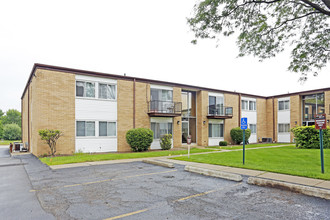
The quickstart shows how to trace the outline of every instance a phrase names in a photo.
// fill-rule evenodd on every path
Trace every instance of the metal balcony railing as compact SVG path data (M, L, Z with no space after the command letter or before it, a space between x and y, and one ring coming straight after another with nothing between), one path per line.
M148 113L149 115L158 116L156 115L163 116L177 116L181 115L182 111L182 104L181 102L163 101L158 100L155 100L148 102Z
M214 117L225 118L229 118L233 117L233 108L228 106L217 106L211 105L213 106L208 106L208 110L207 108L208 113L208 117Z

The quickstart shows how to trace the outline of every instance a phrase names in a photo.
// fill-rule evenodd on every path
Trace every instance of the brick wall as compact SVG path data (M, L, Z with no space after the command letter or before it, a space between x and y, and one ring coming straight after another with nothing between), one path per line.
M207 146L208 144L208 121L207 117L208 97L208 92L206 91L198 91L197 94L197 122L196 120L197 126L196 125L197 131L197 145L202 146ZM205 124L202 123L205 121Z
M290 97L290 128L296 127L297 126L301 126L302 124L302 115L301 108L302 110L301 102L301 98L299 95L295 95ZM293 135L291 132L290 139L292 143L293 140ZM297 125L296 123L297 121Z
M179 117L174 117L173 120L173 147L181 147L182 145L182 125L181 116ZM174 87L173 90L173 101L176 102L182 102L181 90L182 89L178 87ZM179 121L179 124L177 124L177 121Z
M224 97L225 106L233 107L233 118L224 120L224 140L228 142L228 143L232 143L232 140L230 134L231 129L239 126L240 115L239 114L239 102L240 102L238 94L226 94L225 92Z
M266 99L258 98L257 101L257 141L261 141L263 137L267 137L267 114L266 103Z

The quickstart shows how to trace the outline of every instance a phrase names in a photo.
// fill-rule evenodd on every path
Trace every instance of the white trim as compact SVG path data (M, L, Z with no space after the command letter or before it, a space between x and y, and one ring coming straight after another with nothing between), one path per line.
M215 96L220 97L224 97L224 94L222 93L218 93L210 92L209 91L208 96Z
M173 91L173 87L164 86L156 85L152 85L151 83L150 88L151 89L158 89L165 90L169 90Z

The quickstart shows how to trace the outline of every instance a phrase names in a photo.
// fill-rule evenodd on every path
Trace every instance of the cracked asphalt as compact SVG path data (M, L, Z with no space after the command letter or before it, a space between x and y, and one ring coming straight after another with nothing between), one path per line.
M44 212L58 219L314 219L330 219L330 201L281 190L250 185L246 184L246 176L242 183L204 176L184 171L183 166L177 165L175 169L166 168L140 162L93 166L52 170L33 156L29 155L19 156L31 183L31 188L27 193L36 196Z

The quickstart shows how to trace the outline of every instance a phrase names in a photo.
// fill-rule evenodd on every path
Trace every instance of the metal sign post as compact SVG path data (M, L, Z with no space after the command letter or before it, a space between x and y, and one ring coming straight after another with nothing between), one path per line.
M318 114L316 115L315 116L315 128L319 130L320 148L321 166L321 172L324 173L324 162L323 145L323 129L326 129L326 114Z
M246 130L248 126L247 122L247 118L245 117L243 118L241 118L241 128L243 131L243 166L245 163L245 130Z
M190 158L190 147L191 141L191 137L189 134L187 138L188 150L188 158Z

